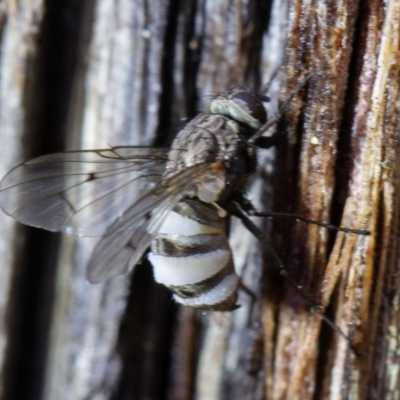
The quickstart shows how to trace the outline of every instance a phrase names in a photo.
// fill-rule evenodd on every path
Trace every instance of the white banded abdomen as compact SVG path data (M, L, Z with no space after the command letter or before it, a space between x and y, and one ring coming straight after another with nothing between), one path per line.
M237 290L239 279L234 270L231 251L225 231L225 220L218 216L217 209L213 206L194 199L183 199L169 215L152 242L149 259L153 266L156 281L166 286L174 292L174 299L182 304L204 309L209 309L217 311L227 311L236 308Z

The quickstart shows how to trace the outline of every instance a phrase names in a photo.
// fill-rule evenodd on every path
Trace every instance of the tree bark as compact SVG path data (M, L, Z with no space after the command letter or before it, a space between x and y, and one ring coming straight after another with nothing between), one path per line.
M241 308L231 313L201 313L174 304L168 291L154 283L150 264L144 259L131 276L121 276L103 284L89 285L85 271L95 240L91 238L71 238L24 227L0 213L0 287L0 397L6 399L199 399L397 399L399 390L399 260L398 251L399 211L400 2L305 0L265 2L134 0L56 0L17 3L10 0L0 3L0 177L24 159L66 149L92 149L120 145L166 145L179 125L200 110L206 110L212 94L236 85L247 85L261 92L268 85L268 113L273 116L308 72L321 71L296 95L277 126L266 133L280 136L276 148L259 151L259 167L249 186L248 197L258 209L293 213L337 226L369 230L369 236L344 233L292 220L254 220L263 230L288 271L346 336L348 340L329 327L301 296L287 285L251 234L235 218L232 222L229 235L236 268L253 297L242 290L239 300Z

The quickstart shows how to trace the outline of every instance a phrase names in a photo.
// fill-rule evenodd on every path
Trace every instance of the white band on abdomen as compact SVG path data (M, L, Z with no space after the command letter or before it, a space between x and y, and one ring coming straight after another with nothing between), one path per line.
M168 286L178 286L198 283L203 281L216 274L224 268L230 260L231 254L229 250L219 249L214 251L187 257L169 257L157 255L150 252L148 256L149 260L153 266L155 279L158 282Z
M236 291L238 285L239 279L237 275L234 273L226 276L218 285L196 297L192 298L184 298L176 294L173 295L175 301L184 305L195 307L204 306L210 306L215 305L221 303L230 297L232 293Z
M171 211L168 216L158 231L158 234L179 234L185 236L191 236L201 234L205 234L220 233L224 230L215 228L214 227L201 224L198 222L191 219L185 217L176 212Z

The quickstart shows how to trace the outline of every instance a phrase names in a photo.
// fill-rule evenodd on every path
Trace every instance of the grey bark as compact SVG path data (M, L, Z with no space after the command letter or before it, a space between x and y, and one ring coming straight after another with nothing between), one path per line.
M210 94L243 83L260 90L271 80L269 111L272 116L307 72L323 71L296 96L277 128L281 138L276 149L260 151L259 167L247 194L258 208L293 213L345 227L369 229L370 237L331 231L295 221L258 221L289 272L351 340L351 345L322 322L319 315L273 271L270 260L261 253L258 244L236 219L231 223L231 241L236 267L255 298L240 292L241 308L231 314L201 313L174 305L167 290L153 283L151 268L145 259L130 276L122 276L104 284L90 285L85 278L85 270L94 242L91 238L68 238L23 227L0 213L0 396L5 399L243 399L399 399L399 283L398 228L399 214L399 83L400 3L396 1L283 1L267 2L127 0L8 2L0 2L0 177L22 160L46 153L71 149L88 149L130 144L163 145L181 122L207 107Z

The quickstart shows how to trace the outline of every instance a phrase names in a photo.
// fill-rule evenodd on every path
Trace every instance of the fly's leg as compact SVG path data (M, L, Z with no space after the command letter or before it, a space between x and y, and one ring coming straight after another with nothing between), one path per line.
M288 213L259 211L254 208L250 201L244 198L240 198L238 202L240 205L241 209L245 211L248 216L254 216L259 217L283 219L283 218L292 219L312 224L331 230L354 234L367 236L370 235L370 231L361 229L355 229L344 227L340 227L315 220L295 214Z
M289 284L296 292L300 294L309 305L312 312L320 316L322 320L326 322L329 326L346 340L355 354L356 352L349 337L332 321L324 314L323 307L314 300L308 293L304 291L301 285L291 278L279 257L269 244L267 239L263 232L251 221L249 217L237 202L233 201L229 203L229 213L240 219L244 225L253 235L258 241L263 251L269 258L273 267Z
M300 216L295 214L274 212L262 212L254 210L255 211L248 214L252 216L271 218L284 218L293 219L304 222L316 225L328 229L347 233L351 233L359 235L363 235L365 236L370 235L370 231L361 229L355 229L343 227L340 227L315 220Z
M274 146L276 143L276 139L275 135L271 137L262 137L263 134L271 127L280 120L288 107L296 95L301 91L308 81L315 77L324 75L323 71L314 71L314 72L307 74L304 79L301 80L295 88L293 92L289 97L283 104L276 114L265 123L249 140L248 143L264 148L268 148Z
M275 69L270 77L268 82L266 84L262 90L262 94L264 94L268 93L274 81L278 75L280 71L280 67L279 67Z

